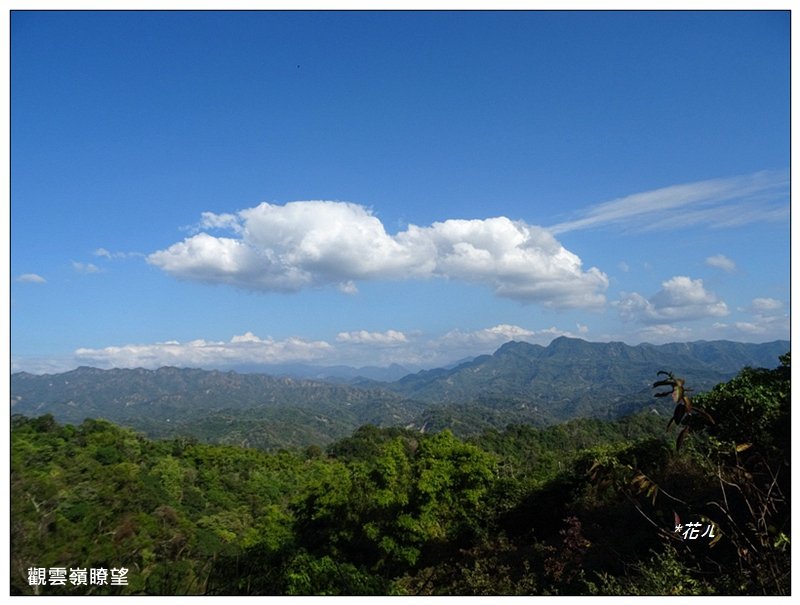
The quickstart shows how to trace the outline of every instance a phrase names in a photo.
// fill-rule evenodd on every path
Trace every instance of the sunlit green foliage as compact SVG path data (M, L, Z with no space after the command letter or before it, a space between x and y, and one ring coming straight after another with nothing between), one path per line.
M781 357L781 364L778 368L771 370L760 368L745 368L731 381L719 384L708 392L699 395L694 399L712 414L720 417L716 437L734 444L753 443L761 447L788 448L791 423L789 400L791 387L790 364L790 353Z

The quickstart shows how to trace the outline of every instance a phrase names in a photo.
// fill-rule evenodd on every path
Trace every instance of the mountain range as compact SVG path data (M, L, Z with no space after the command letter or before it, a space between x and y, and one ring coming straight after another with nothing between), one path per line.
M790 350L789 340L757 344L717 341L630 346L619 342L599 343L560 336L547 346L511 341L493 352L451 367L420 371L395 380L381 381L369 378L397 375L399 366L385 372L338 369L331 382L262 374L166 367L155 370L78 368L66 373L37 375L22 372L11 375L11 413L32 416L51 413L58 421L77 424L88 418L104 418L158 437L182 435L198 439L261 448L323 444L347 435L360 425L404 426L433 431L447 427L462 435L492 427L501 428L512 422L542 426L578 417L614 418L648 408L669 412L668 405L653 399L651 386L661 369L685 378L687 386L698 392L730 379L745 366L776 368L779 356Z

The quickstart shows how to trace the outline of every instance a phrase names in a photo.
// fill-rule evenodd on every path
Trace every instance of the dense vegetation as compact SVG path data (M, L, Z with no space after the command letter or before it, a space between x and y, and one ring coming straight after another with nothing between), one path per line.
M424 407L418 402L412 402L397 394L371 388L351 388L347 386L259 374L244 374L186 368L162 367L157 370L133 369L102 370L88 367L82 367L68 372L52 375L13 374L11 379L12 411L29 416L51 413L58 422L78 424L87 418L104 419L141 431L153 438L191 436L227 444L264 449L313 443L325 444L348 435L358 426L369 423L388 425L409 423Z
M672 405L654 399L659 415L648 411L619 420L580 419L543 429L517 424L462 439L448 430L431 432L366 425L328 446L270 452L183 439L153 440L103 420L86 420L77 426L58 424L52 416L12 417L11 499L11 587L14 594L261 594L284 595L321 594L571 594L594 595L788 594L790 590L789 354L776 370L745 369L733 379L691 399L715 421L693 428L678 450L675 429L665 432ZM29 568L122 568L128 569L126 585L29 585ZM687 533L693 527L705 528L706 537Z

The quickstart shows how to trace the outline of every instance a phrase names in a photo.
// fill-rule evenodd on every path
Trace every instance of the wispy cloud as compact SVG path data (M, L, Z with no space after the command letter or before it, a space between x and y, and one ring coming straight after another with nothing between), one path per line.
M751 313L762 315L770 315L779 312L783 309L783 303L777 299L765 297L754 298L748 309Z
M684 326L677 327L669 324L655 324L644 327L637 331L637 335L642 342L647 342L657 344L692 340L693 332L691 328Z
M751 304L742 311L750 315L749 320L736 322L735 327L742 332L756 336L768 337L784 337L779 335L788 334L790 330L790 317L784 306L783 302L769 297L760 297L752 300Z
M386 345L390 346L408 343L408 338L402 331L390 330L383 332L371 332L364 330L359 331L341 332L336 337L337 342L357 344L378 345Z
M144 257L145 255L141 253L137 252L112 252L102 247L98 248L93 252L94 256L105 258L111 260L123 259L139 257Z
M102 271L98 266L92 263L87 263L72 261L72 266L74 270L80 273L84 273L88 274L93 273L98 273Z
M705 259L705 263L709 266L721 269L730 273L736 271L736 265L734 261L722 254L716 254Z
M199 339L187 342L170 341L147 344L130 344L119 346L111 346L99 349L80 348L75 351L75 357L81 363L95 365L99 367L134 367L155 368L167 365L197 367L221 367L243 363L259 364L270 364L294 361L312 361L322 358L331 348L330 343L299 338L290 338L276 341L271 338L262 339L249 332L235 336L228 342Z
M357 292L356 282L363 281L443 278L488 286L499 296L556 308L585 308L603 306L609 278L596 268L583 269L580 257L565 249L546 229L504 217L470 220L452 219L426 226L409 225L405 230L392 235L369 209L353 203L326 201L302 201L278 205L265 203L231 214L203 213L199 227L207 229L146 257L148 262L176 278L216 284L221 283L252 290L293 292L305 288L331 285L350 295ZM228 231L228 237L206 232L219 230Z
M33 273L26 273L17 277L16 281L23 283L31 283L42 284L46 283L46 279L37 274Z
M789 174L785 171L761 171L753 174L681 184L634 194L590 207L574 219L551 226L548 230L555 235L577 230L610 227L640 231L676 229L700 224L718 228L739 226L756 222L786 220L789 212Z

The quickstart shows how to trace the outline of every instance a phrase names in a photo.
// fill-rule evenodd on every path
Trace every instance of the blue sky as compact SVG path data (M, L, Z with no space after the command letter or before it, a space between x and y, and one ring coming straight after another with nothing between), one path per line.
M632 344L721 339L755 342L789 338L790 287L789 162L789 14L785 12L15 12L11 20L11 369L50 373L82 365L129 367L170 365L212 367L293 361L321 364L434 366L493 350L510 339L546 344L559 335Z

